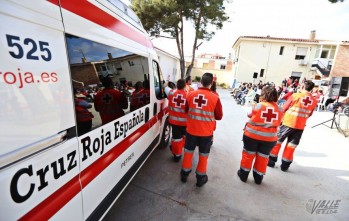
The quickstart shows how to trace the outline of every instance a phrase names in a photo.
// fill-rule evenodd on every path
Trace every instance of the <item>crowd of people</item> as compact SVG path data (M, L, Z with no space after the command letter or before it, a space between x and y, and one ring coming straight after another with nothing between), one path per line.
M77 122L77 130L79 136L91 131L93 125L92 121L95 117L90 110L92 106L99 115L102 126L125 115L125 110L129 109L132 111L142 107L150 103L150 89L149 80L139 81L135 83L134 87L127 82L114 82L110 77L105 77L101 79L101 85L91 88L79 88L77 87L74 89L75 107Z
M299 84L298 79L290 80L285 79L279 88L272 82L254 84L250 83L243 83L237 86L231 93L238 103L242 105L249 104L248 121L245 126L243 134L243 148L240 169L236 172L241 181L246 182L252 169L255 184L261 184L268 166L275 167L282 144L286 141L281 160L281 170L286 172L292 163L295 149L299 145L307 120L316 108L318 103L326 98L321 88L316 87L312 81L304 79ZM186 183L193 166L193 159L194 151L198 146L199 158L195 172L197 180L196 184L199 188L208 182L207 169L208 159L213 141L213 134L216 128L216 120L221 120L223 116L222 106L217 89L216 80L212 73L205 73L201 78L201 86L197 89L192 89L190 76L185 79L179 79L176 83L168 82L165 90L169 103L169 122L172 128L171 151L174 161L179 162L183 157L180 173L181 182ZM124 110L130 106L130 111L134 110L150 102L149 81L137 82L129 99L130 105L124 92L116 89L110 78L103 78L102 82L103 88L93 95L94 108L100 115L103 125L125 114ZM76 93L75 98L79 135L91 130L93 115L88 109L92 108L91 104L82 99L83 93ZM340 103L349 105L349 97Z

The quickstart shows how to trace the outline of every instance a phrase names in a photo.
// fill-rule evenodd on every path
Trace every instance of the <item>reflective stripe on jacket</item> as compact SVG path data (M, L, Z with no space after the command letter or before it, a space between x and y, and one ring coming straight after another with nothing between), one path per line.
M317 100L308 92L303 92L301 93L296 93L294 94L289 98L293 100L292 101L289 107L285 113L282 123L284 125L291 128L303 130L306 124L307 119L310 117L314 109L316 108L317 104Z
M278 105L274 102L262 102L254 106L252 112L250 120L246 124L244 131L244 135L256 140L266 141L271 142L277 140L277 132L280 125L283 113L282 108L278 107Z
M207 89L201 89L194 91L187 95L188 116L187 125L187 132L192 135L197 136L211 136L215 128L215 116L214 112L215 112L216 105L219 99L219 97Z
M186 126L187 122L187 113L185 112L185 108L187 93L185 90L171 90L168 95L169 105L169 122L174 125L181 126Z

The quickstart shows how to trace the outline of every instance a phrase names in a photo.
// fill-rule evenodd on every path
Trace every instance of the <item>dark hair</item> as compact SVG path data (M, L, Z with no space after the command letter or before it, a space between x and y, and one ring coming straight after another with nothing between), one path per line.
M135 85L135 90L141 90L139 89L143 88L143 83L141 81L137 81Z
M102 85L107 88L111 88L115 85L114 84L111 78L107 77L104 77L102 80Z
M314 88L315 84L310 80L306 80L305 82L304 80L304 89L309 92Z
M191 76L190 75L186 77L185 82L185 83L189 83L187 82L191 81Z
M276 88L271 86L267 86L263 88L261 94L261 99L266 101L269 102L277 102L278 98L278 94Z
M207 73L204 73L201 79L201 82L204 87L206 87L210 85L211 83L212 85L213 79L213 74L211 73L205 72Z
M184 79L179 79L177 82L177 89L181 90L185 88L186 84L186 83Z

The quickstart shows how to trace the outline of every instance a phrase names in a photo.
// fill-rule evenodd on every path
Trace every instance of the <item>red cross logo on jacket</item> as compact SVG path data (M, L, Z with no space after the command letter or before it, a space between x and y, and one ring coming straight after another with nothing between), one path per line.
M302 99L302 104L306 107L307 107L313 103L313 101L309 98L311 97L307 96L306 97Z
M183 95L181 94L177 94L176 97L173 97L172 101L175 105L175 106L180 108L182 105L185 105L185 101L187 100L183 99Z
M194 98L194 101L193 99L195 106L196 104L196 108L200 109L205 106L207 105L207 99L205 99L204 95L200 94L198 94L198 96Z
M274 109L270 107L267 107L266 110L261 112L261 118L264 119L265 124L266 123L272 123L273 121L278 119L278 112L274 112Z

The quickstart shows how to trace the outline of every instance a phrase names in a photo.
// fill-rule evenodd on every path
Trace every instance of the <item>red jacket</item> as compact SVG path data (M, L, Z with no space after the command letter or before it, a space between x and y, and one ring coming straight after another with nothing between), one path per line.
M278 128L281 122L283 113L282 108L278 107L277 103L271 102L261 102L253 107L251 117L249 122L247 122L244 131L244 135L256 140L266 141L270 142L278 140L277 134Z
M124 115L124 113L123 109L127 109L128 107L128 102L124 94L121 92L112 88L107 88L102 91L98 93L97 94L94 99L95 110L99 112L102 120L103 125L108 123Z
M168 95L169 105L169 122L174 125L182 126L186 126L187 122L187 115L185 111L187 92L184 90L171 90Z
M223 116L222 107L219 97L206 88L200 88L197 90L192 92L187 95L186 110L188 114L187 127L187 132L192 135L197 136L212 136L213 132L215 128L215 120L221 120Z

